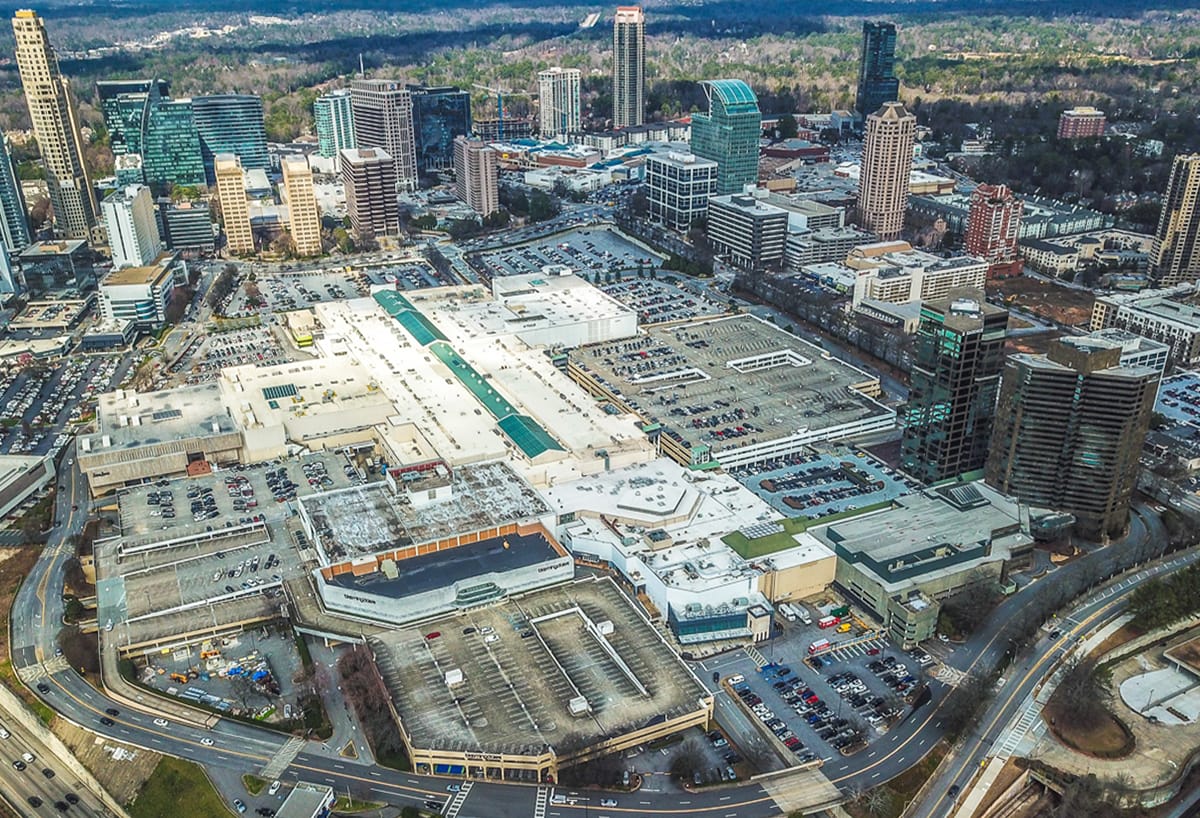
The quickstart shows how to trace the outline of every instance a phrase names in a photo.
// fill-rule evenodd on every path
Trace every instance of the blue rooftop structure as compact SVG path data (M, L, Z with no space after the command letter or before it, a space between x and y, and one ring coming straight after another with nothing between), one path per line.
M759 112L757 98L753 91L744 81L736 79L717 79L703 82L721 99L727 112L732 113L740 110Z

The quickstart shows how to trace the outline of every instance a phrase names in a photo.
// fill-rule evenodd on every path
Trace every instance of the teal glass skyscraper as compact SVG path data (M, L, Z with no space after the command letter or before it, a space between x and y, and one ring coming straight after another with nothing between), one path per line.
M883 104L899 100L899 82L895 75L896 26L891 23L864 22L856 100L856 109L862 119L877 111Z
M746 83L740 80L722 79L702 82L709 101L709 112L693 114L691 124L691 149L693 154L718 163L717 195L741 192L746 184L757 184L758 174L759 142L762 129L762 119L756 95Z
M314 120L318 141L318 153L321 157L337 159L341 150L356 148L350 90L344 89L331 92L320 97L314 101Z
M98 81L97 88L105 123L110 135L110 145L115 156L138 155L141 160L141 181L154 186L206 184L199 138L190 99L173 100L169 98L168 82L161 80Z
M217 154L230 153L239 157L243 169L270 170L270 161L267 148L261 97L254 95L224 94L210 96L194 97L191 101L198 133L205 170L210 186L215 184L214 158Z
M24 198L7 143L0 133L0 237L11 255L15 256L31 244L31 238L26 213L26 207Z

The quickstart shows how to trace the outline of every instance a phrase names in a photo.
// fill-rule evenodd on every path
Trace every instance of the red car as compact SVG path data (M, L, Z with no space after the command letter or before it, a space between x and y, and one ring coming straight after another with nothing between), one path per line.
M433 640L439 638L442 634L438 631L434 631L425 635L425 640Z
M880 649L876 648L872 648L866 651L867 655L874 656L880 654Z

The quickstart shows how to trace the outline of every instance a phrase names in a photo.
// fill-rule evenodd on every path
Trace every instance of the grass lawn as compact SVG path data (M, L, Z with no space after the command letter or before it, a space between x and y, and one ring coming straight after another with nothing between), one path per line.
M332 811L339 813L351 813L371 811L380 809L384 806L382 803L350 799L344 796L338 797Z
M939 742L925 757L921 762L885 784L865 792L859 799L849 801L842 807L854 818L898 818L905 808L936 769L946 754L946 742Z
M1064 743L1082 753L1096 757L1110 759L1121 758L1130 754L1136 746L1136 740L1126 726L1114 715L1106 710L1103 719L1096 724L1083 727L1071 725L1058 716L1060 703L1057 690L1045 709L1045 717L1050 724L1051 731Z
M192 763L165 756L159 763L135 800L127 809L132 818L161 818L166 815L175 818L207 818L231 814L230 809L219 796L200 767Z
M780 521L783 531L752 539L748 538L739 531L732 532L722 537L722 541L745 559L754 559L795 546L794 535L804 532L808 527L844 519L887 508L892 505L890 501L882 501L867 506L830 515L814 520L803 518L786 518Z
M261 793L266 786L267 782L263 779L250 774L243 774L242 779L243 784L250 796L256 796Z

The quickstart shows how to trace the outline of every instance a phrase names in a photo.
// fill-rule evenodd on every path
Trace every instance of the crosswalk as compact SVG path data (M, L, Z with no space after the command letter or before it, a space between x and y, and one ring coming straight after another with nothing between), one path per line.
M844 647L840 647L826 652L821 656L829 656L839 661L859 656L867 655L872 649L881 652L888 648L888 639L882 635L877 635L872 638L866 638Z
M291 737L273 757L263 769L260 776L269 780L278 778L299 753L306 744L305 740L297 737Z
M768 664L768 660L752 645L745 648L745 652L756 664L760 668Z
M951 687L957 687L966 676L964 672L948 665L939 665L934 673L934 678L939 681Z
M58 655L39 663L35 663L18 668L17 673L21 680L28 684L34 683L58 672L69 669L70 666L65 656Z
M473 786L473 782L465 782L454 795L444 813L447 818L456 818Z
M533 818L545 818L548 803L550 795L549 789L544 787L539 787L536 795Z
M1039 734L1045 731L1045 725L1041 718L1042 704L1031 694L1025 698L1020 711L1011 725L1003 742L996 748L995 756L1007 759L1013 755L1022 741L1031 731Z

